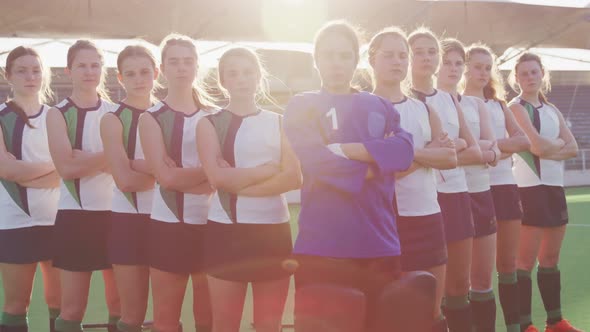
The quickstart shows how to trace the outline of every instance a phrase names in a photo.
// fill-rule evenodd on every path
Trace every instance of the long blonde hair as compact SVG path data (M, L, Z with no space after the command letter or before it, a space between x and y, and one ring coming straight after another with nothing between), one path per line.
M438 66L435 70L435 75L442 62L442 51L440 41L434 32L427 27L422 26L412 31L408 36L408 43L410 47L410 72L407 78L407 85L411 87L413 86L412 79L412 75L413 61L414 55L411 47L417 40L421 38L425 38L430 39L435 42L438 54L439 59ZM435 82L432 83L435 85Z
M195 45L192 39L184 35L173 33L164 38L160 45L161 53L161 63L165 63L164 62L168 48L176 45L189 48L194 55L195 58L198 62L198 53ZM217 107L214 98L210 96L205 87L203 82L199 81L194 81L192 87L192 94L195 102L199 108L208 109L213 109Z
M375 59L376 54L379 50L384 39L388 37L400 38L403 42L408 50L408 55L410 52L410 47L408 41L407 35L404 30L399 27L391 26L393 27L387 27L383 29L372 37L369 43L367 54L368 54L369 63L371 67L370 76L374 89L377 83L374 71L373 66ZM406 75L406 79L401 82L401 86L402 92L406 95L410 93L410 89L408 77L411 75Z
M229 94L223 85L223 74L227 65L228 59L232 57L237 57L244 58L251 62L254 66L260 79L257 85L256 96L256 102L269 102L276 105L270 93L270 89L268 79L268 74L257 53L245 47L236 47L228 50L223 53L219 60L217 74L217 80L219 88L225 97L229 97Z
M413 45L413 44L417 39L422 38L428 38L432 40L437 44L437 48L440 54L441 48L439 39L433 31L427 27L423 26L422 26L412 31L408 36L408 41L409 45Z
M473 55L476 54L484 54L490 56L492 60L492 66L490 76L490 80L483 89L483 93L485 98L497 101L505 101L506 96L506 92L504 80L501 74L496 61L497 58L493 51L486 45L481 43L477 43L469 46L466 51L466 65L470 62Z

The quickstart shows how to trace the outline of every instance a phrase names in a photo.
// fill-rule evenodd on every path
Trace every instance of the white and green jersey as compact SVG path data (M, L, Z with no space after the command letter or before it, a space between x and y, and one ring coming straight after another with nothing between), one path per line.
M418 99L433 107L440 118L443 130L448 133L449 139L459 139L460 125L457 108L452 95L444 91L435 89L433 93L428 95L418 91L412 90ZM438 192L447 193L456 193L468 191L465 173L463 167L459 166L455 168L444 170L438 170L435 172L437 179L437 188Z
M139 117L145 110L138 109L130 106L124 103L119 103L112 113L121 121L123 132L123 146L129 160L144 159L144 155L139 136L138 127ZM153 189L140 192L123 192L115 185L113 190L112 211L120 213L130 213L151 214L153 195Z
M437 197L437 191L436 180L433 169L429 167L420 167L408 175L395 181L395 195L397 211L400 216L424 216L441 212ZM415 149L423 149L432 139L432 130L430 125L429 110L424 102L411 98L405 98L401 101L394 104L394 108L400 113L400 125L402 129L412 134Z
M518 187L528 187L540 185L559 186L564 186L564 161L552 160L540 158L529 151L526 151L515 154L513 171ZM544 103L537 107L522 99L517 97L510 103L520 103L526 110L534 127L541 136L550 139L558 139L560 132L560 126L558 114L559 110L552 105Z
M197 110L191 114L186 114L172 109L164 102L160 102L146 111L157 121L160 126L168 156L180 167L200 167L201 165L197 152L196 127L199 120L210 113L203 110ZM206 224L211 195L207 194L199 195L164 189L156 182L153 198L151 218L155 220L173 223Z
M4 179L0 179L1 184L0 189L0 229L12 229L38 226L53 225L57 211L59 192L59 188L27 188L13 182ZM28 117L29 122L35 128L30 128L8 104L4 103L0 105L0 123L5 144L6 150L20 160L28 162L51 162L47 136L46 118L49 106L43 105L37 114Z
M88 152L95 153L103 151L103 146L100 134L100 122L103 115L112 110L114 105L105 101L100 99L96 106L88 108L82 108L76 105L70 98L67 98L55 106L61 113L65 120L67 128L67 133L72 149L76 149ZM60 190L59 210L79 210L102 211L111 210L112 197L114 182L111 174L101 172L97 174L76 179L68 180L62 180Z
M481 140L481 120L479 114L479 106L476 97L458 95L461 108L462 109L465 121L473 136L476 141ZM490 189L490 177L487 165L477 164L479 165L470 165L464 166L465 175L467 183L468 190L470 193L474 193L486 191Z
M507 158L499 160L497 166L489 168L490 178L490 185L501 185L516 184L512 171L513 160L512 156ZM496 139L504 139L509 137L507 132L504 112L500 101L492 100L486 100L485 102L491 118L495 136Z
M257 113L247 116L238 116L225 109L215 114L207 117L215 128L223 157L232 167L241 168L250 168L271 162L280 164L281 156L281 126L282 116L276 113L260 109ZM209 220L227 224L236 223L259 224L272 224L289 222L289 213L286 198L282 195L274 195L263 197L254 197L242 196L218 189L213 197L209 213Z

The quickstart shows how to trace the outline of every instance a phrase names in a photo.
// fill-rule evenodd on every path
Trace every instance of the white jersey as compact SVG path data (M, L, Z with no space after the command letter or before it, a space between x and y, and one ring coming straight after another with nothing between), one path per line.
M197 151L196 132L196 127L199 120L210 113L203 110L198 110L191 114L187 114L173 110L164 101L159 103L147 110L160 126L168 155L179 167L194 168L201 166ZM170 190L166 190L156 183L153 196L151 215L152 219L165 222L175 223L182 222L190 224L206 224L211 195L207 194L193 194Z
M528 187L540 185L559 186L564 186L564 161L559 161L540 158L528 151L524 151L515 155L514 169L513 170L516 181L519 187ZM560 127L559 118L557 112L560 112L554 106L543 103L539 107L535 107L531 104L517 97L510 103L520 103L526 110L530 118L533 125L541 136L550 139L558 139L560 132Z
M490 185L511 185L516 184L512 171L513 159L512 161L512 156L507 158L499 160L497 166L489 168L490 178ZM496 139L504 139L509 137L507 132L505 116L501 102L494 100L486 100L485 103L490 115Z
M435 89L433 93L429 95L413 90L418 99L432 106L439 116L442 124L443 130L447 132L449 138L454 139L459 138L460 125L456 106L450 93ZM437 191L444 193L456 193L468 191L464 168L459 166L453 169L445 170L438 170L435 172L437 179Z
M111 111L114 105L103 100L99 100L98 104L94 107L88 108L80 108L69 98L67 98L54 107L59 110L64 117L67 128L67 134L71 144L72 148L94 153L103 151L103 146L100 134L100 122L103 115ZM114 182L112 176L107 173L101 172L95 175L87 176L77 179L61 181L59 207L60 210L79 210L102 211L111 210L112 197Z
M45 226L54 224L58 206L59 188L26 188L14 182L0 179L1 184L0 189L0 229L12 229L36 226ZM49 107L43 104L38 114L28 117L30 124L35 128L29 128L11 107L4 103L0 107L0 124L7 151L20 160L27 162L51 162L47 135L46 118Z
M459 99L461 108L462 109L465 121L473 136L476 141L481 140L481 120L479 114L479 107L476 97L470 96L463 96L459 95ZM470 193L474 193L486 191L490 189L490 178L487 165L477 164L479 165L469 165L464 167L468 190Z
M221 148L223 157L232 167L241 168L252 168L270 162L280 164L281 156L281 115L270 111L262 110L255 114L249 116L241 117L225 110L216 114L208 116L207 120L211 121L216 130L219 142L223 142ZM218 189L213 197L209 213L209 220L221 223L268 224L284 223L289 221L289 213L286 198L282 195L275 195L263 197L255 197L241 196Z
M134 108L121 102L112 112L121 122L123 129L123 146L129 160L145 159L139 136L138 125L140 115L145 111L143 110ZM153 189L140 192L123 192L115 185L113 191L112 211L120 213L134 213L147 214L151 213L153 194Z
M402 216L422 216L434 214L440 212L440 207L438 203L437 196L436 179L432 168L421 167L403 178L396 180L395 185L395 195L397 210L398 214ZM422 149L426 144L432 140L432 135L429 117L429 110L423 102L410 98L405 98L400 102L394 104L394 108L400 113L400 125L402 129L412 134L415 149Z

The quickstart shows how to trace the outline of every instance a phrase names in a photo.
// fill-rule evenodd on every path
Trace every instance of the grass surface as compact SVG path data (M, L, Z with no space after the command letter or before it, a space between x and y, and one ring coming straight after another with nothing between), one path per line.
M560 268L562 272L562 309L564 316L578 327L590 331L590 267L587 250L590 250L590 244L585 241L590 241L590 188L571 188L566 191L570 220L561 255ZM85 323L105 322L108 316L104 300L102 278L99 273L95 273L93 278ZM30 331L35 332L47 331L48 313L43 298L41 276L37 275L29 316ZM536 283L537 278L533 277L533 321L539 329L544 327L545 314ZM182 316L185 332L195 332L192 314L192 290L187 287ZM251 331L250 325L253 311L250 293L247 298L243 316L241 331ZM284 319L285 323L293 323L293 283L291 287L286 307ZM293 235L297 234L297 226L296 222L299 210L299 206L290 206L291 211ZM500 306L498 301L497 330L504 331L503 318ZM151 319L151 304L149 305L147 319ZM2 293L0 289L0 302L2 302Z

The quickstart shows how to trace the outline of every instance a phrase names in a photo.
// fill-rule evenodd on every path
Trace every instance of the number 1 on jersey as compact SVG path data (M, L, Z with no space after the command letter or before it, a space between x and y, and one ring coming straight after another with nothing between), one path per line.
M336 110L333 106L326 114L326 117L331 117L332 123L332 128L333 130L337 130L338 128L338 123Z

